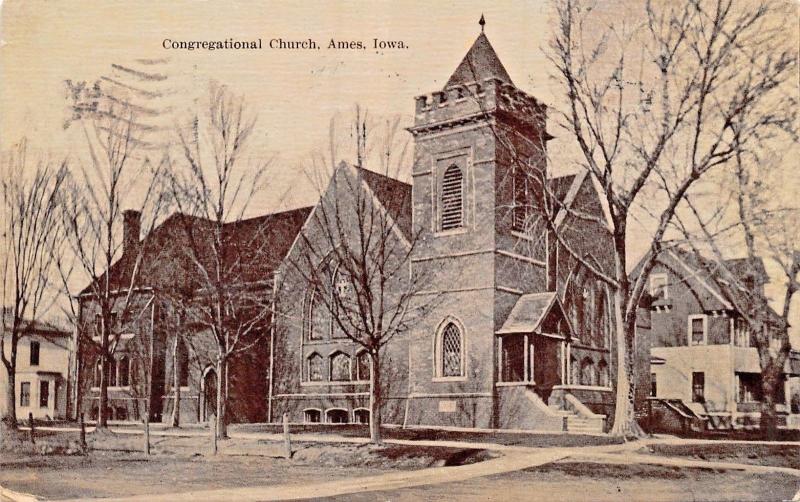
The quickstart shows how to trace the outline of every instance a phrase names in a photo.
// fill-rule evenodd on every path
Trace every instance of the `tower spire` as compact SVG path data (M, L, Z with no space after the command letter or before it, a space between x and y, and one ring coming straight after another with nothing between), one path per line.
M482 13L478 24L480 25L481 29L481 33L485 32L484 31L484 29L486 22L483 13Z

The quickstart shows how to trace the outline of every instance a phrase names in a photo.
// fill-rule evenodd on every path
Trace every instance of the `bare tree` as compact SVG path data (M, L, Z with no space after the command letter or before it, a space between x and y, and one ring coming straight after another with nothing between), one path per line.
M561 0L556 4L557 25L551 41L549 57L555 68L555 78L563 91L564 105L559 122L579 147L579 165L598 182L610 214L614 261L614 274L607 274L576 252L571 254L614 290L614 326L617 349L616 407L612 435L628 436L640 433L634 417L634 343L636 312L665 235L677 211L685 209L685 200L698 181L717 168L729 168L737 153L772 129L783 127L793 110L791 97L781 92L796 73L797 50L775 19L786 13L782 3L766 1L696 0L680 5L669 2L646 1L642 10L604 18L597 4L575 0ZM626 267L631 226L643 221L648 249L640 274L629 280ZM570 251L569 242L559 237L559 244Z
M0 334L0 356L8 376L6 394L6 413L2 420L6 427L16 428L16 372L19 341L30 334L40 316L46 313L52 303L51 279L55 268L58 243L63 236L59 212L58 196L67 176L66 162L57 163L43 158L28 160L27 142L24 138L4 160L2 168L3 237L2 262L2 330Z
M188 129L178 128L177 134L182 157L171 160L171 188L175 205L182 214L183 246L192 278L186 288L168 292L177 309L185 313L185 322L210 335L216 350L215 366L217 378L216 416L219 424L218 434L221 439L227 436L228 366L232 357L252 349L265 335L270 312L271 277L261 274L266 263L270 244L267 232L270 216L246 220L245 214L261 189L269 161L251 165L246 162L246 148L257 119L248 113L243 98L235 95L225 87L211 83L205 113L195 114Z
M379 179L384 177L361 168L342 163L336 170L309 223L298 238L298 251L289 255L290 272L301 278L302 288L307 291L306 302L329 313L335 335L352 341L362 347L369 356L370 372L370 438L375 443L381 443L381 408L383 403L384 373L382 358L386 346L395 338L406 332L431 303L418 297L425 283L423 276L411 274L410 259L416 240L411 234L410 222L397 221L407 215L388 209L393 206L407 212L410 206L410 190L388 190L377 198L366 178ZM311 322L309 329L320 328Z
M65 238L74 259L62 261L62 282L67 289L75 273L90 284L79 295L69 292L70 296L78 296L79 307L70 307L79 333L77 358L81 360L88 347L98 350L101 367L99 389L98 428L107 426L108 410L108 369L122 333L121 327L132 312L133 300L141 289L141 265L146 246L139 244L142 226L146 234L154 227L165 205L164 194L160 187L162 162L157 165L137 155L138 131L134 116L129 107L105 96L96 87L89 97L76 96L70 106L75 113L74 120L85 138L88 163L79 161L72 175L72 181L62 194L61 200ZM87 318L88 309L83 308L83 304L96 306L95 322ZM122 221L129 218L129 229L136 235L124 235ZM135 205L139 210L128 212L122 210L124 204ZM141 194L136 201L132 194Z

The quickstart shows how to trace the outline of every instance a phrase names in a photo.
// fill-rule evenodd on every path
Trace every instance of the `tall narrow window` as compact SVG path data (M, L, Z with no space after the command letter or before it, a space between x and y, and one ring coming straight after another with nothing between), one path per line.
M350 357L346 354L339 352L331 358L331 381L347 381L351 380L351 364Z
M314 353L308 357L307 364L307 381L322 381L323 374L322 369L323 363L323 359L321 355Z
M30 382L21 382L20 387L20 407L30 407L30 389L31 385Z
M520 232L525 231L529 212L530 203L528 173L522 166L515 166L513 173L513 194L514 200L512 229Z
M39 402L39 406L42 408L47 408L49 403L49 381L41 381L40 383Z
M109 364L108 375L108 387L117 387L117 361L112 357L108 359Z
M453 377L462 376L462 340L461 333L457 326L449 322L442 332L440 344L441 348L441 371L440 375L444 377Z
M610 378L608 365L606 361L602 359L601 360L598 365L598 385L602 387L610 387Z
M704 392L705 386L704 372L692 372L692 402L703 403L705 402Z
M332 280L333 291L332 306L332 310L334 313L331 317L331 332L333 338L347 338L347 335L340 325L340 323L346 327L350 327L350 316L353 311L354 302L353 285L349 274L339 265L334 272Z
M441 196L441 230L448 230L463 227L463 174L461 169L457 165L452 165L445 170L442 181Z
M30 341L30 366L38 366L40 359L40 343L37 341Z
M650 378L650 396L652 397L656 397L657 395L657 377L656 373L651 373Z
M363 381L369 380L370 378L371 367L370 366L370 356L366 351L362 351L357 355L356 366L356 380Z

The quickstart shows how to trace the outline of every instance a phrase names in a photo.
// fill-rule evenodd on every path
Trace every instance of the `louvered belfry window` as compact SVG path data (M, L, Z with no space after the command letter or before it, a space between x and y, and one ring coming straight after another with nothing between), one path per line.
M461 169L457 165L452 165L446 169L442 180L441 199L441 230L448 230L463 227L463 174Z
M461 376L462 369L461 361L462 345L461 334L459 330L454 324L450 323L445 328L442 334L441 346L442 362L442 376L446 377Z

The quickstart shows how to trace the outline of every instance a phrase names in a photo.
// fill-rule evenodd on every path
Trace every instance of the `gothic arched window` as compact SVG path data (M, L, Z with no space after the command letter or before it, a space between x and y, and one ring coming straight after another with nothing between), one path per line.
M438 355L437 360L439 369L438 374L442 377L456 377L463 376L463 342L461 330L452 322L448 322L440 334L438 344Z
M331 356L331 370L330 381L347 381L351 380L351 360L349 355L341 352L338 352Z
M316 353L312 353L307 360L307 381L322 381L323 373L323 360L322 356Z
M356 380L361 381L365 381L370 379L371 366L370 365L370 357L367 351L363 350L357 354L356 359Z
M441 193L441 219L440 230L448 230L463 227L464 214L463 207L463 197L464 187L462 170L457 165L453 164L446 169L442 178Z
M581 365L581 376L580 374L581 385L592 386L597 385L597 379L596 368L592 359L587 356L582 360Z
M607 362L602 358L598 365L598 385L602 387L610 387L610 379L609 370Z

